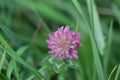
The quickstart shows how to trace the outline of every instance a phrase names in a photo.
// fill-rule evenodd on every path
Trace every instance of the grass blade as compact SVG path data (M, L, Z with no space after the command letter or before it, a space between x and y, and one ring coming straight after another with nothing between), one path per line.
M32 67L29 65L20 57L18 55L6 42L0 34L0 41L2 45L6 46L6 48L5 48L1 46L0 46L4 51L5 49L7 53L16 61L24 65L24 67L25 67L31 71L34 75L36 75L37 78L40 79L42 78L42 74L41 76L38 71L37 71Z
M120 63L119 65L115 76L115 80L118 80L118 78L120 75Z
M105 51L106 54L102 57L104 57L104 64L103 62L104 66L104 71L107 77L107 74L108 70L107 72L108 68L107 70L108 66L110 57L110 52L112 40L112 35L113 31L111 30L113 30L112 25L113 27L113 20L111 20L110 25L109 31L108 34L108 38L106 42Z
M95 66L97 71L98 78L99 80L104 80L104 74L103 74L102 64L101 64L100 58L98 53L97 46L96 46L94 38L90 29L90 30L89 25L87 27L88 28L89 34L90 35L90 39L91 39L92 51L93 51L94 64L95 63ZM83 13L80 11L81 10L80 5L78 4L77 0L72 0L75 6L75 5L79 13L80 13L80 15L85 16L83 15ZM86 21L86 20L84 16L83 18ZM87 22L86 22L87 23ZM93 24L93 23L92 23Z
M7 70L7 76L9 80L11 79L11 75L14 69L16 79L19 80L20 80L18 72L18 67L17 69L16 61L13 59L12 59L9 64Z
M0 73L2 68L2 67L5 61L6 56L6 52L5 50L0 61Z
M21 80L20 79L18 71L18 68L16 64L15 60L13 60L14 68L15 75L17 80Z
M87 24L86 16L84 15L82 7L81 7L77 1L78 0L72 0L72 1L77 9L84 22L86 22Z
M114 71L118 68L117 67L116 65L111 72L108 78L108 80L110 80L112 75L113 75Z
M101 26L100 19L98 15L98 13L96 9L96 6L94 6L94 11L93 9L94 13L94 33L97 46L100 53L102 56L104 53L104 38L103 33L101 29L102 27Z
M14 60L10 61L10 62L7 69L7 76L9 80L10 80L11 76L14 66Z
M91 37L91 41L93 54L94 62L96 67L98 78L100 80L104 80L104 76L102 66L98 52L95 42L92 36Z
M95 40L99 51L102 56L104 52L103 53L104 47L104 39L103 34L101 28L100 17L99 19L98 13L96 9L96 7L94 3L94 0L87 0L87 3L89 12L90 20L92 28L92 31L95 37Z
M94 12L93 14L94 10L93 12L94 8L94 0L85 0L87 1L87 5L89 12L90 20L92 31L94 31Z
M24 47L20 47L17 51L18 55L21 56L25 51L26 50L27 50L29 46L22 46Z
M16 76L17 79L20 79L18 78L19 76L17 72L17 67L15 66L17 66L15 61L16 60L12 59L9 64L7 70L7 75L10 80L11 75L13 71L13 69L14 69ZM21 56L24 52L27 48L28 50L28 46L24 46L20 48L17 50L18 55Z
M99 55L98 56L99 52L98 51L99 50L102 55L103 53L103 49L104 45L102 44L104 44L103 37L101 29L100 22L98 16L98 14L96 8L94 4L94 0L87 0L88 7L89 11L90 19L91 23L92 31L90 30L89 30L91 41L93 53L94 62L97 70L98 78L100 80L104 80L104 78L102 66ZM98 50L97 49L97 45L98 47ZM92 34L93 31L93 35ZM96 44L95 42L96 40Z

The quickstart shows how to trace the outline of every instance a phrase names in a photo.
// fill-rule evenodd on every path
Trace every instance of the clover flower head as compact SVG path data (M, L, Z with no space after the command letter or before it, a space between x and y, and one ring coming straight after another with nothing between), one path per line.
M63 26L59 28L57 28L59 29L52 34L49 34L49 39L46 40L48 44L48 48L50 49L49 53L53 55L53 57L57 57L58 59L69 58L73 58L77 59L78 57L78 53L76 49L77 48L81 45L80 42L80 33L78 32L74 32L69 30L69 26L64 26L66 27Z

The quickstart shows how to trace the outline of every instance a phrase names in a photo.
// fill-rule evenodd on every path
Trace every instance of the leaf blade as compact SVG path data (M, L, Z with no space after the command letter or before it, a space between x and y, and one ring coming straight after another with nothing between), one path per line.
M1 70L6 58L6 52L5 50L0 61L0 72Z
M8 45L1 35L0 36L0 40L1 44L5 45L6 47L7 48L1 47L4 51L5 49L8 54L9 55L18 62L24 65L24 67L28 68L33 74L34 72L34 76L35 74L37 78L40 79L44 76L40 75L38 71L37 71L32 67L25 62L22 58L18 56L16 52Z

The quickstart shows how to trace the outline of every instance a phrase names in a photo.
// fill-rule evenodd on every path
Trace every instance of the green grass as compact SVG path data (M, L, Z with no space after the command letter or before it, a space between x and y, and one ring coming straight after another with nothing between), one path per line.
M10 0L12 1L4 0L0 0L0 80L120 80L120 37L119 39L120 31L120 1L118 0L113 1L111 0L107 1L103 0L50 0L52 1L44 0L34 0L36 1L28 0ZM48 35L57 30L58 27L62 26L69 25L71 30L80 32L81 36L81 40L80 41L82 45L77 49L79 58L77 59L72 59L58 60L52 57L48 52L49 50L47 46L46 40L48 37Z

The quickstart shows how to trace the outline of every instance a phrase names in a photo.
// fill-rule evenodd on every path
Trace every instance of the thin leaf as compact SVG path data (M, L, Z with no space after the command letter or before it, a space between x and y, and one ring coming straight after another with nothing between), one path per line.
M7 70L7 75L10 80L11 75L13 71L13 69L14 69L17 76L17 80L19 76L18 77L17 71L17 67L15 66L17 66L15 61L16 60L12 59L9 64ZM20 48L17 50L18 55L21 56L28 47L29 46L24 46Z
M104 54L103 50L104 52L104 37L101 29L102 27L101 26L100 19L98 15L98 13L96 9L96 6L94 6L94 32L95 38L98 48L99 51L102 56Z
M104 58L104 68L105 70L104 71L107 77L107 70L108 64L110 57L110 51L111 47L112 39L113 27L112 29L113 24L113 20L111 20L110 25L109 31L108 34L108 38L106 42L106 46L105 51L106 49L105 53L107 53L103 56Z
M95 42L93 39L93 37L91 35L91 39L92 49L93 53L94 63L96 67L98 78L100 80L104 80L104 76L102 66L98 52Z
M118 68L117 67L116 65L111 72L108 78L108 80L110 80L112 75L113 75L114 71Z
M13 67L14 65L14 69L15 75L17 80L21 80L20 79L17 66L15 60L13 60L13 65L14 63Z
M94 0L86 0L87 2L87 6L89 11L90 21L92 30L94 33L94 23L93 25L94 21L94 12L93 14L94 8Z
M77 9L84 22L88 23L87 22L86 17L83 12L84 12L82 8L77 1L78 0L72 0L72 1Z
M120 80L118 78L120 75L120 63L119 65L115 76L115 80Z
M47 70L47 66L45 66L43 67L38 70L41 75L43 75L45 80L50 80L50 75L47 74L49 73L45 70ZM25 80L32 80L36 77L33 75L30 76L30 77Z
M1 70L5 61L6 57L6 52L5 50L0 61L0 73L1 71Z
M17 50L18 55L21 56L25 51L26 50L27 50L29 46L24 46L20 48Z
M101 28L100 17L99 19L98 13L96 9L96 7L94 3L94 0L87 0L88 7L90 19L93 33L95 37L96 43L99 51L102 56L104 52L103 53L104 47L104 39L103 34Z
M97 11L94 4L94 0L87 0L88 7L90 15L91 24L92 28L95 28L91 30L95 33L94 34L93 36L92 33L90 29L88 27L89 31L91 40L93 55L94 61L97 71L98 77L99 80L104 80L104 78L102 66L99 55L98 54L99 52L97 51L99 50L102 55L103 53L103 47L104 47L103 43L104 45L103 38L101 30L100 21L99 20ZM95 39L97 43L96 45L95 43ZM95 34L95 38L93 37ZM97 50L97 46L98 46L98 50Z
M44 77L38 73L40 72L37 72L34 68L29 65L20 57L18 55L6 42L0 34L0 41L2 45L6 46L6 48L5 48L1 46L0 46L4 51L5 49L7 53L14 59L16 59L14 60L24 65L24 67L25 67L31 71L34 75L37 75L35 76L39 79L41 79L41 77Z
M7 76L9 80L10 80L12 72L13 72L14 64L14 60L10 61L10 62L7 69Z
M97 71L98 79L100 80L104 80L104 76L102 66L98 52L97 47L95 43L95 41L91 31L87 22L86 22L88 31L89 31L89 33L91 41L92 48L94 61L95 66ZM84 16L82 12L80 11L81 9L80 5L78 4L77 0L72 0L77 9L80 14L80 15ZM84 21L87 21L84 17L83 16ZM93 24L93 23L92 22L92 24Z

